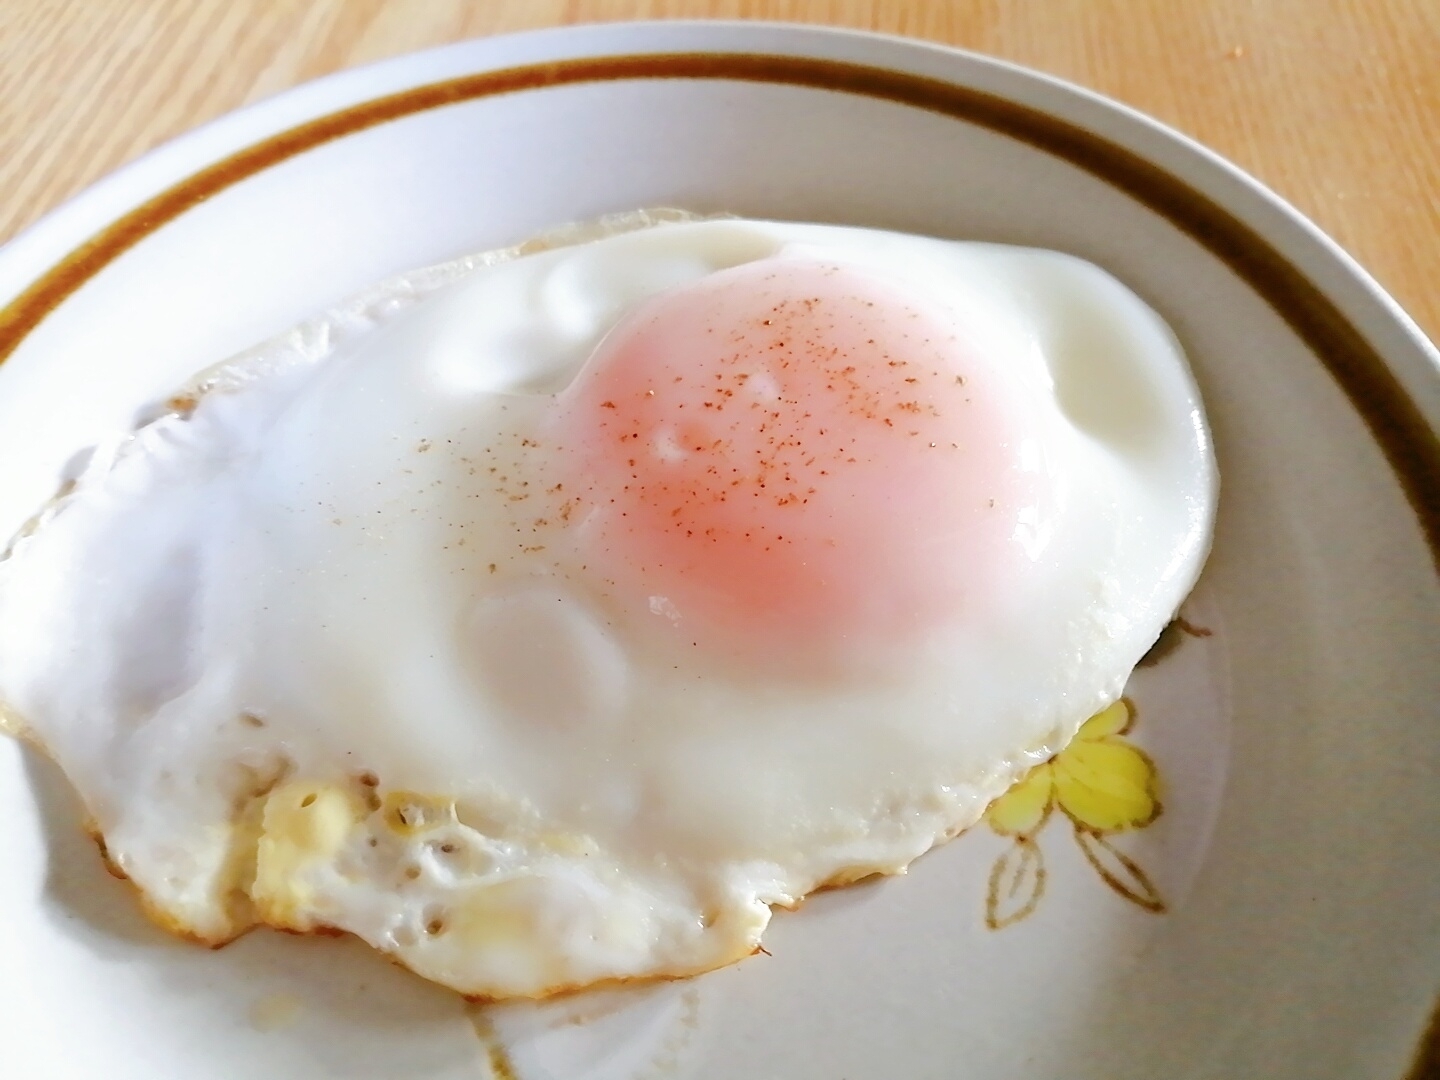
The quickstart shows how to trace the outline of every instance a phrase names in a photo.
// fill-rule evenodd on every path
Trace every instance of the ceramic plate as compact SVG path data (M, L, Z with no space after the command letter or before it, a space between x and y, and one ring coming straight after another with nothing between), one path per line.
M481 1010L393 968L354 942L256 933L217 953L169 940L138 915L125 885L106 876L65 784L38 755L0 739L0 1036L6 1075L29 1078L503 1078L507 1080L1022 1078L1384 1078L1424 1072L1422 1040L1440 980L1440 744L1436 726L1440 687L1440 371L1434 350L1368 277L1303 219L1233 168L1154 122L1067 85L984 58L901 40L758 24L597 26L467 43L332 77L223 119L153 153L62 208L0 253L0 526L7 535L51 490L76 451L125 426L188 375L392 273L520 239L554 224L647 205L854 224L1063 249L1104 265L1158 308L1185 342L1206 398L1224 480L1217 543L1199 589L1115 711L1044 768L1028 792L898 878L826 894L774 922L766 954L696 980ZM1074 792L1100 739L1155 801L1145 825L1121 830Z

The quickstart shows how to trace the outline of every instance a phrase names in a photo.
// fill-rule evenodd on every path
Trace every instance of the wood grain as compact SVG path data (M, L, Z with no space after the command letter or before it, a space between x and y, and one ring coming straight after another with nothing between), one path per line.
M210 0L2 0L0 15L0 241L126 161L206 120L310 78L399 53L479 35L568 23L635 18L696 17L767 18L867 28L956 44L1054 73L1129 103L1192 135L1260 178L1320 224L1388 287L1433 338L1440 330L1440 112L1440 3L1431 0L990 0Z

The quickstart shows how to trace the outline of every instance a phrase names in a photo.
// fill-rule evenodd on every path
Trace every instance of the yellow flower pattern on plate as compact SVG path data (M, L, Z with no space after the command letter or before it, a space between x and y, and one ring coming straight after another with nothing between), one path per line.
M1103 882L1124 898L1150 912L1163 912L1166 906L1152 882L1136 862L1113 845L1111 835L1149 826L1162 812L1155 764L1125 737L1136 722L1136 709L1130 698L1122 698L1087 721L1067 747L1029 773L988 808L984 817L994 832L1012 838L1012 846L998 858L990 874L985 919L991 929L1001 929L1029 917L1043 897L1047 878L1043 855L1036 838L1058 809L1071 823L1077 844Z

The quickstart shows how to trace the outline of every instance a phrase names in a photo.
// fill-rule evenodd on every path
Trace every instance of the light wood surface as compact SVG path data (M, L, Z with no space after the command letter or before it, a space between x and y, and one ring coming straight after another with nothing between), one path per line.
M0 241L114 168L205 120L318 75L403 52L478 35L582 21L669 17L757 17L870 28L960 45L1057 74L1129 103L1196 137L1262 179L1321 225L1377 276L1434 338L1440 330L1440 0L731 0L0 0Z

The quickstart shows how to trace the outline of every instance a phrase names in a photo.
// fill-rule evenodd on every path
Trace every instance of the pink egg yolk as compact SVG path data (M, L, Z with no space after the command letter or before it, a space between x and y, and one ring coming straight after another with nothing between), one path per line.
M579 495L581 558L627 612L690 645L769 665L844 666L880 645L902 645L933 626L974 615L1021 570L1025 555L1015 536L1021 513L1040 499L1045 479L1022 451L1034 421L1019 384L968 341L950 309L869 272L833 263L778 257L742 265L654 298L614 328L558 402L557 419L567 461L566 489Z

